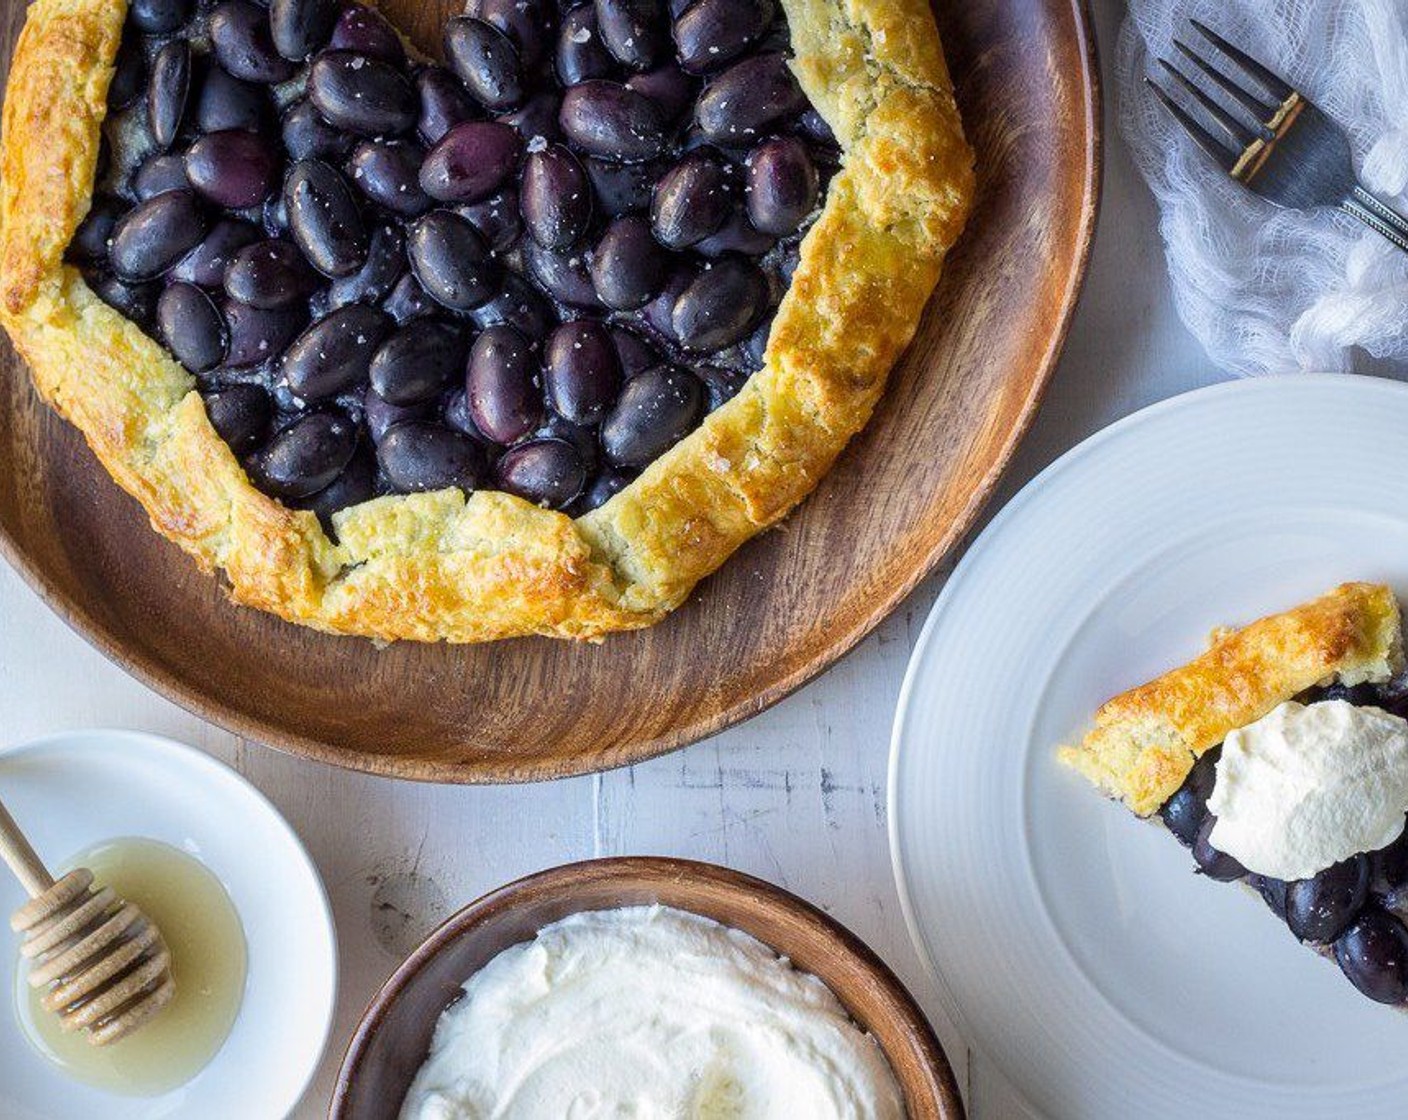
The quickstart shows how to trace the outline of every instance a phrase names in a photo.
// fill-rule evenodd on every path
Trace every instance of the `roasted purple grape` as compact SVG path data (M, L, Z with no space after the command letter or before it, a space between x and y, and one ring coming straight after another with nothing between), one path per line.
M626 383L613 409L603 422L601 436L603 448L609 461L617 467L642 468L683 438L696 424L702 412L703 394L699 381L684 370L660 367L641 374Z
M377 468L375 457L367 447L359 444L348 463L332 482L313 495L295 502L298 507L315 512L327 533L335 536L333 517L339 511L375 497Z
M85 264L98 264L106 261L109 251L109 244L115 224L129 207L122 200L106 196L96 197L91 208L76 230L68 248L68 259Z
M308 497L331 484L347 465L356 449L357 429L349 416L336 410L307 413L279 432L254 457L251 463L253 472L265 489L279 497L295 499Z
M506 445L517 441L534 429L542 417L542 395L539 372L540 359L520 333L506 325L489 326L476 339L470 352L466 380L467 408L476 428L491 440Z
M633 475L613 468L609 468L598 475L582 495L574 507L574 512L586 513L603 505L628 485Z
M567 307L588 309L597 307L598 303L585 252L576 246L563 249L548 249L530 239L521 249L528 273L549 296Z
M409 267L405 251L405 238L400 224L385 222L372 229L365 261L356 272L333 281L326 290L329 310L354 302L377 303L389 299L402 279L413 280L408 271Z
M288 215L290 232L294 242L313 266L324 275L335 278L350 275L361 267L366 258L368 239L361 211L354 195L345 178L328 164L318 160L304 160L294 165L285 184L284 197Z
M598 321L579 319L562 323L549 336L545 349L546 399L557 414L576 424L589 426L600 422L620 390L620 362L614 342L605 326Z
M226 363L233 368L245 368L278 359L307 322L307 313L299 307L276 310L259 309L235 300L226 300L221 307L229 332L230 340Z
M195 125L202 134L234 129L243 129L253 132L261 130L270 118L272 105L265 87L236 78L228 73L217 63L210 63L206 68L196 102Z
M426 144L436 144L454 125L482 118L483 111L454 76L442 67L428 66L416 73L415 82L420 102L416 131Z
M1339 936L1334 946L1335 958L1345 975L1361 993L1378 1002L1389 1004L1401 1004L1408 1000L1408 933L1397 918L1381 910L1367 909Z
M508 252L518 240L523 231L523 223L518 192L512 188L506 188L478 202L462 204L454 208L456 213L469 220L492 250L498 253Z
M1371 866L1367 857L1360 855L1327 868L1312 878L1287 883L1286 920L1292 932L1303 941L1329 942L1334 940L1362 908L1367 898Z
M190 19L193 7L192 0L133 0L128 10L128 19L132 26L147 35L164 35L176 31Z
M604 78L610 76L615 68L615 61L602 43L594 4L589 0L569 10L563 18L556 41L555 67L559 81L565 86L571 86L592 78Z
M311 101L304 99L296 102L284 113L281 124L283 143L290 161L316 159L339 162L352 150L357 138L350 133L338 129L326 121Z
M528 231L540 245L550 248L563 248L575 242L585 234L592 215L592 190L585 171L575 156L563 145L552 145L528 155L523 168L520 207Z
M414 217L428 210L434 204L419 184L419 171L425 157L425 150L413 141L363 141L354 150L349 162L350 179L368 198L390 212L403 217Z
M745 338L766 309L769 296L767 280L757 266L740 258L728 257L700 273L679 296L672 311L673 332L685 349L693 351L710 351L724 348Z
M247 0L226 0L211 11L209 30L213 52L220 65L235 78L263 84L272 84L286 81L296 73L296 65L279 54L274 44L266 10Z
M645 70L660 64L668 58L673 47L667 14L657 0L595 0L597 22L604 45L615 59L634 70Z
M669 144L670 132L668 121L658 104L647 96L622 84L602 79L592 79L569 88L563 97L559 120L566 137L586 154L620 162L633 162L651 159L664 154Z
M775 137L763 142L750 153L747 163L747 213L753 225L762 232L780 237L790 236L798 231L816 206L820 184L818 173L804 143L795 137Z
M704 136L712 142L727 147L752 147L770 127L801 113L808 103L781 54L770 53L757 55L736 63L708 84L698 101L696 121Z
M1161 808L1160 814L1167 828L1187 847L1193 847L1207 813L1207 802L1212 793L1216 778L1216 764L1221 751L1218 747L1204 753L1195 764L1181 787Z
M248 383L237 383L204 394L204 402L211 425L237 456L247 454L263 443L272 414L272 406L268 393L259 385Z
M479 103L493 111L505 111L518 105L523 100L525 76L517 48L505 34L482 20L467 16L450 20L446 25L444 35L445 56L452 69Z
M498 277L498 269L491 252L474 226L465 218L451 211L442 209L432 211L414 223L408 230L407 251L412 270L426 292L439 303L452 310L468 310L485 302L493 295Z
M447 131L430 151L421 166L419 177L421 187L432 198L446 202L476 202L489 196L502 187L516 171L523 147L522 137L511 127L500 122L464 122Z
M148 120L152 138L159 149L169 148L174 141L184 116L189 92L191 72L191 55L189 44L182 40L172 40L161 47L152 60L147 95Z
M370 364L369 378L372 389L387 402L399 406L412 405L435 397L465 370L467 336L461 326L451 322L431 320L402 327L389 334L375 351Z
M148 280L160 276L179 261L200 242L207 228L206 216L193 192L186 190L164 192L127 212L114 224L109 247L109 261L120 279L128 281Z
M305 259L289 241L267 240L243 247L235 253L225 272L224 287L231 298L258 308L271 309L290 307L307 298L317 285L317 277Z
M383 61L399 67L406 62L406 53L400 37L390 23L374 9L353 3L343 7L333 26L328 44L331 50L346 50Z
M582 491L586 476L580 455L570 443L557 439L537 439L514 446L502 456L497 465L494 480L496 487L547 508L562 509L571 504Z
M157 327L169 350L188 370L198 373L212 369L224 360L228 347L228 336L222 315L210 297L197 286L178 282L167 286L159 297L157 305Z
M741 55L764 35L774 19L774 7L770 0L693 0L674 23L674 35L681 63L686 70L700 74L719 68Z
M379 342L391 326L385 312L359 304L352 304L332 312L309 327L287 348L282 361L282 374L290 389L300 399L311 401L325 399L367 381L371 361Z
M477 488L486 468L483 452L471 438L438 424L410 420L396 425L386 432L376 450L381 469L394 489L402 493L424 492L457 487L467 492Z
M652 235L650 224L643 217L627 216L615 220L606 228L593 254L590 272L597 298L607 307L621 311L633 310L646 304L663 285L669 270L669 255Z
M141 164L133 174L131 181L131 191L139 201L146 201L170 190L190 189L192 185L186 173L184 156L167 152L152 155Z
M310 69L308 79L308 98L327 121L336 127L363 137L382 137L405 132L417 122L419 99L408 78L396 67L379 59L349 51L328 51L317 57Z
M543 0L477 0L476 16L506 36L513 45L525 68L532 70L546 57L553 35L551 5Z
M365 426L373 442L379 444L387 432L398 424L410 421L434 421L437 409L434 400L424 400L405 405L395 405L386 401L373 388L369 387L363 395L363 413Z
M200 136L185 154L185 173L192 187L211 203L230 210L243 209L261 204L274 188L279 167L278 157L261 135L241 129L231 129Z
M1210 841L1210 834L1216 822L1215 816L1207 814L1195 838L1193 846L1193 856L1200 872L1215 880L1227 882L1243 878L1247 873L1245 867L1232 856L1215 848Z
M689 153L659 180L655 188L651 206L652 229L657 239L668 248L681 250L696 244L717 231L734 211L737 204L734 195L732 166L702 148Z
M269 17L272 43L283 58L301 62L327 42L339 15L339 0L270 0Z

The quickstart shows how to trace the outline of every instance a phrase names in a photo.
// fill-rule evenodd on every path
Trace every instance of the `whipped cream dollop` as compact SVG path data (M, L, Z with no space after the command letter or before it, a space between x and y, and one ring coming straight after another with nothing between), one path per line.
M1287 701L1253 724L1230 733L1224 742L1208 807L1217 819L1208 839L1215 848L1236 858L1251 872L1285 880L1305 879L1350 856L1383 848L1402 834L1408 809L1408 721L1379 709L1336 700L1307 705Z
M660 906L578 913L541 930L535 940L505 949L465 983L463 996L441 1015L428 1058L418 1073L400 1112L401 1120L601 1120L608 1118L727 1120L901 1119L905 1114L899 1087L876 1041L853 1023L836 997L817 977L801 972L753 937L696 915Z

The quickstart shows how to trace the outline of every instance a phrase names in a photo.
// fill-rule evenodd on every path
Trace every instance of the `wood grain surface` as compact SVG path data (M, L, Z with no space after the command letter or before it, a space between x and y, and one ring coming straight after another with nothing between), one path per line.
M117 663L190 709L246 737L319 759L378 773L435 781L518 781L605 769L667 751L757 713L818 673L855 644L937 563L973 521L1030 419L1065 336L1086 263L1097 205L1100 170L1098 83L1083 0L969 0L945 5L939 19L980 170L978 206L912 345L873 420L799 512L745 548L663 624L592 647L531 639L474 647L397 645L380 650L361 640L324 636L227 603L221 587L148 527L141 509L109 480L76 434L41 404L9 346L0 351L0 547L48 604ZM428 48L452 4L389 0L382 6ZM5 0L2 25L7 53L23 21L23 3Z
M463 983L504 949L530 939L544 926L581 911L660 904L699 914L757 937L802 970L820 977L856 1020L880 1044L900 1085L909 1120L963 1120L964 1112L952 1069L918 1006L889 969L859 939L819 910L772 884L722 867L679 859L617 858L572 864L543 872L498 889L454 915L409 956L373 1000L353 1035L329 1108L329 1120L381 1120L391 1102L402 1101L427 1053L439 1014L460 994Z

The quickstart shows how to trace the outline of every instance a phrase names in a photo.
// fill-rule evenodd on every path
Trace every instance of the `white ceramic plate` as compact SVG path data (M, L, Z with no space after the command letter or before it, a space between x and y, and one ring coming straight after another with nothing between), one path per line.
M239 775L195 749L151 735L121 731L83 731L59 735L0 751L0 793L44 859L59 866L78 851L111 837L142 836L171 844L196 856L221 880L242 920L248 949L248 974L243 1002L229 1038L210 1064L186 1085L154 1099L119 1096L70 1081L28 1043L15 1017L17 945L5 924L0 983L6 1012L0 1015L0 1115L9 1120L158 1120L189 1117L201 1120L272 1120L289 1113L309 1083L328 1037L335 995L336 953L330 908L320 879L302 844L274 807ZM18 885L0 865L0 913L10 914L25 898Z
M890 778L892 852L908 922L966 1036L1043 1115L1088 1120L1175 1117L1403 1117L1408 1109L1408 1017L1362 998L1335 968L1300 945L1252 892L1194 876L1190 854L1161 828L1142 823L1054 761L1054 748L1079 736L1100 701L1196 655L1213 626L1248 621L1353 579L1383 581L1408 594L1408 385L1368 378L1300 376L1223 384L1153 406L1101 432L1053 464L994 519L950 578L918 642L901 697L894 732Z

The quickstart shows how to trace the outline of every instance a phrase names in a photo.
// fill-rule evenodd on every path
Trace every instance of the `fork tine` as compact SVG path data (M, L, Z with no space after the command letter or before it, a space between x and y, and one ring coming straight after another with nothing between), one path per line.
M1227 134L1228 138L1242 151L1260 137L1223 108L1186 75L1166 60L1160 59L1158 64L1172 77L1193 97L1204 110L1209 118Z
M1182 41L1175 39L1173 43L1174 47L1231 98L1244 109L1259 123L1273 115L1278 108L1277 104L1262 101L1204 59Z
M1185 110L1154 80L1147 77L1144 79L1164 106L1208 155L1230 174L1235 166L1240 154L1230 150L1220 142Z
M1215 46L1247 74L1257 81L1279 102L1283 102L1296 91L1282 79L1258 62L1235 47L1199 20L1190 19L1190 23L1201 35Z

